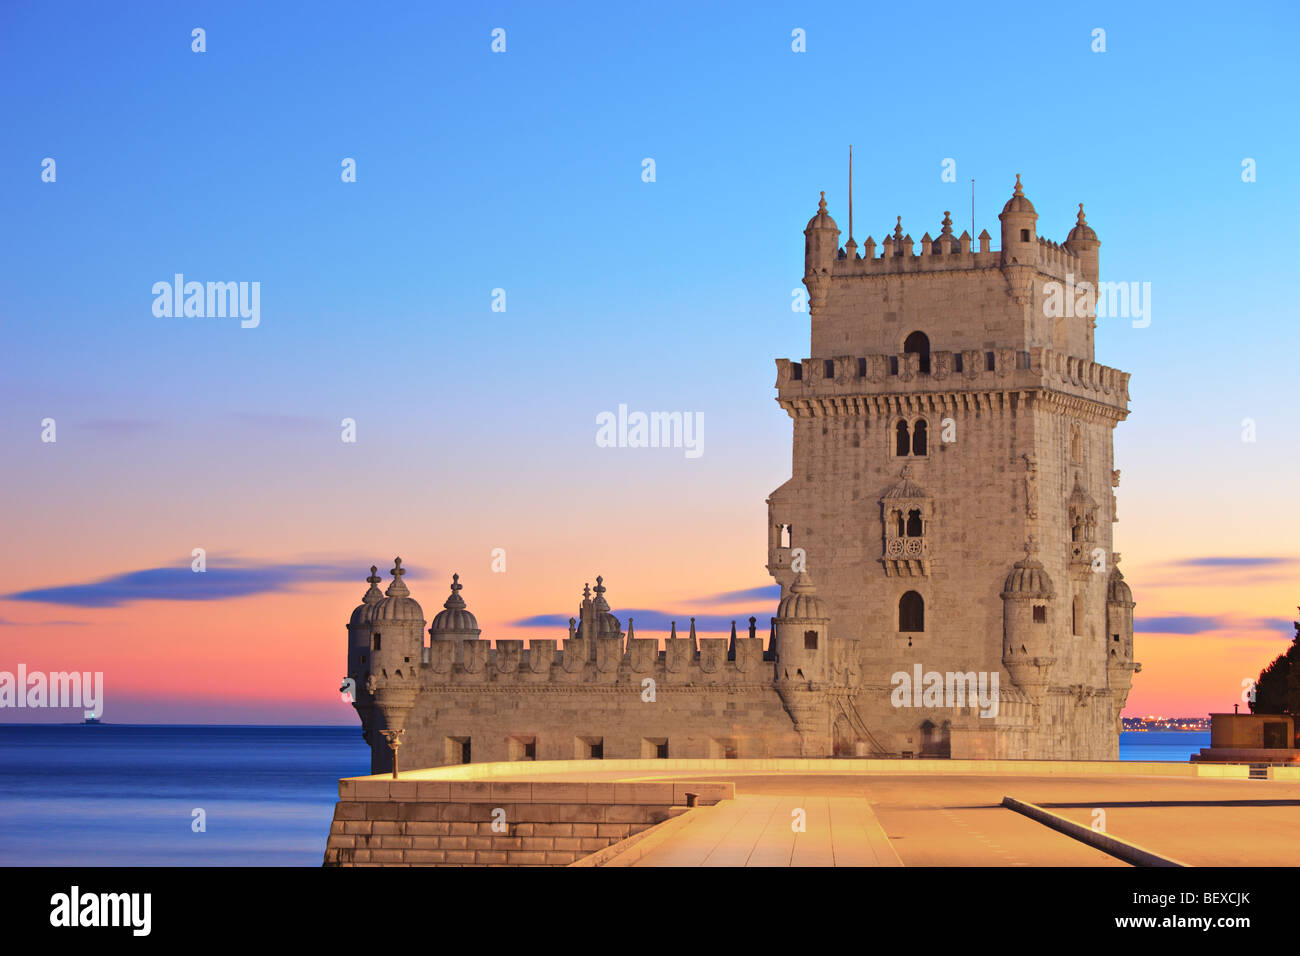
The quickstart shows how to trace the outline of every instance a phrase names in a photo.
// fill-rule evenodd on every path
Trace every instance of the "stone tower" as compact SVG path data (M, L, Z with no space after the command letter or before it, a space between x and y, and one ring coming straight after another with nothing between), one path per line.
M1080 210L1064 245L1038 236L1038 216L1018 179L1001 215L1001 249L994 251L988 233L955 236L946 212L937 238L925 233L918 248L899 220L878 250L873 238L839 247L839 230L823 199L805 231L805 271L811 315L811 358L778 361L777 400L793 420L793 477L770 496L768 569L788 596L800 594L804 569L817 581L818 616L829 619L827 643L862 673L843 718L887 751L960 757L1114 759L1118 752L1118 722L1133 676L1132 597L1112 554L1114 498L1113 428L1128 415L1128 374L1094 363L1095 292L1099 278L1099 240ZM951 697L896 704L897 674L929 674L996 677L997 706L982 709ZM817 746L803 729L811 693L778 668L778 686L806 746ZM804 654L792 630L792 654ZM778 618L777 644L787 646Z

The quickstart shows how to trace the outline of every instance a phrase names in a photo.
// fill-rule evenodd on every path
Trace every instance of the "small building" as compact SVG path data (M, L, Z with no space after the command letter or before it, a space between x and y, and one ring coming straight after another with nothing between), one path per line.
M1211 713L1211 745L1192 757L1193 762L1207 762L1300 763L1300 747L1296 739L1294 718L1286 715L1263 714Z

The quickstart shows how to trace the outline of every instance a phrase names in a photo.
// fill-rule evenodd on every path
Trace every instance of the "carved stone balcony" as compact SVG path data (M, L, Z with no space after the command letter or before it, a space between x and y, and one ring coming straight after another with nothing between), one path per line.
M881 560L886 572L887 576L927 576L930 572L927 539L919 536L901 536L891 535L886 538L884 554Z

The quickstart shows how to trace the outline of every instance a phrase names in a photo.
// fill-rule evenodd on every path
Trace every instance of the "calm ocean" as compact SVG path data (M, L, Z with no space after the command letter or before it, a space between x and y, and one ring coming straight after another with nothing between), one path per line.
M0 725L0 865L229 865L320 866L337 792L337 778L369 773L369 754L358 727L127 726L105 725L94 727L71 725ZM1120 742L1122 760L1166 760L1182 762L1210 741L1208 732L1124 732ZM191 829L196 807L206 813L206 832Z

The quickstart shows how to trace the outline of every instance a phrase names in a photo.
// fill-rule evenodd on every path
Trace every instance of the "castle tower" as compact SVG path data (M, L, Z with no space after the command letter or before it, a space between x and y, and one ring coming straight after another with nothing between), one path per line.
M775 670L775 686L799 736L803 756L825 756L830 754L830 717L827 707L826 686L829 668L828 616L809 575L800 571L786 590L774 622Z
M862 259L830 249L839 235L823 199L805 231L805 279L811 301L809 358L777 361L777 400L792 420L792 477L768 498L768 570L789 596L801 567L814 575L829 624L828 644L862 675L852 701L870 736L890 752L945 752L944 737L951 731L951 757L1115 759L1119 748L1113 720L1127 693L1124 662L1109 664L1113 634L1127 635L1109 576L1115 515L1113 429L1128 416L1128 374L1094 362L1093 302L1069 298L1070 308L1057 309L1075 283L1096 281L1099 242L1081 212L1064 245L1039 237L1037 212L1018 179L1000 214L1001 249L992 250L986 229L973 250L969 236L954 238L947 213L938 235L916 248L898 218L879 249L869 236ZM926 672L997 674L1009 705L987 715L969 708L890 706L891 675L919 666Z

